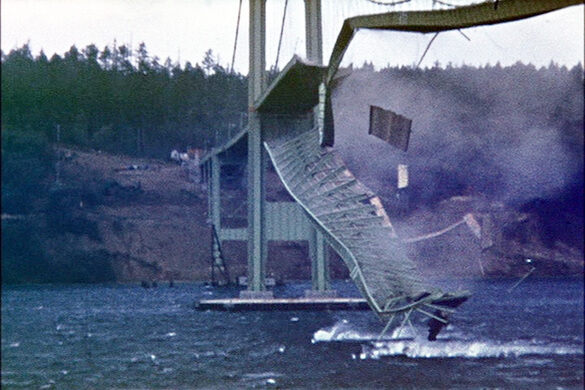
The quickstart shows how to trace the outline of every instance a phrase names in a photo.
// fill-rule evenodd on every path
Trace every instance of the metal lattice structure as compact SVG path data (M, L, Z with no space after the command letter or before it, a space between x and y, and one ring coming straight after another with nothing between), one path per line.
M388 307L390 301L396 297L413 297L421 294L428 290L424 285L414 263L404 255L395 232L377 196L354 177L337 154L332 149L319 147L317 129L312 129L287 140L285 137L266 142L268 152L280 178L289 192L311 217L311 221L322 231L328 242L344 260L350 272L350 276L374 309L379 312Z

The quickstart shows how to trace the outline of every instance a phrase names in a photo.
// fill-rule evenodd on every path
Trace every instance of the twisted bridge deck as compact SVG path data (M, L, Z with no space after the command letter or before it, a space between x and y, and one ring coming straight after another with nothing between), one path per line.
M372 308L378 313L383 312L396 297L414 297L428 291L414 264L404 253L388 217L378 197L354 177L334 151L320 146L316 128L291 138L280 137L266 142L265 146L278 174L288 191L305 210L315 226L323 232L329 244L340 254L350 271L350 275Z

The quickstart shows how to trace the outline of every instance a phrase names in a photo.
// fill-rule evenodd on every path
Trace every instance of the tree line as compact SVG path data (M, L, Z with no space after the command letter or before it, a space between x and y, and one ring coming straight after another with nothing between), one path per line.
M50 145L55 142L136 156L166 158L172 149L205 148L214 143L216 134L239 127L242 113L247 112L247 77L230 71L219 64L210 49L199 64L187 63L183 66L168 59L162 63L142 42L134 53L125 45L110 45L100 50L93 44L80 50L73 46L62 56L55 54L49 59L43 52L33 55L28 44L1 55L2 73L2 206L18 205L19 211L28 207L40 182L50 174L54 160ZM412 102L417 117L435 124L428 129L451 129L467 142L471 162L458 161L457 167L482 165L480 158L490 145L513 144L521 131L506 131L512 124L519 128L543 127L554 133L572 161L583 161L583 66L579 64L570 69L553 63L541 68L520 63L506 67L497 65L483 67L440 65L422 69L415 66L387 67L375 73L372 64L365 63L354 71L358 81L344 109L335 114L340 126L351 123L356 116L345 117L344 111L351 112L357 101L394 100L393 106L416 92L432 98L421 106L419 96ZM415 156L433 155L439 152L452 156L453 143L445 135L437 142L427 142L409 154ZM499 169L492 169L481 181L484 187L498 181ZM582 175L582 164L577 164L576 171ZM278 70L272 69L268 78L273 78Z
M519 63L512 66L435 66L424 69L415 66L389 67L376 72L371 64L363 63L334 93L337 139L341 141L344 128L351 151L344 158L356 166L355 174L380 178L385 187L396 179L388 177L398 162L409 164L412 173L411 188L421 204L429 204L456 194L477 192L495 197L502 188L526 205L532 199L543 198L548 204L536 204L561 232L551 233L551 237L563 237L582 249L583 213L583 68L581 64L570 68L553 64L541 68ZM92 226L75 220L67 226L58 217L69 212L54 201L66 191L55 187L55 143L143 157L167 158L171 149L204 148L214 143L216 134L239 126L241 112L247 112L247 77L222 67L209 49L200 64L177 64L168 59L161 63L142 43L134 53L125 45L113 44L100 50L93 44L80 50L73 46L66 53L48 58L43 52L33 55L28 44L1 55L2 214L51 214L48 218L26 218L2 222L3 275L13 265L20 276L36 270L40 281L46 272L57 269L42 249L47 235L72 230L92 233ZM408 154L395 161L387 149L362 142L357 133L367 134L367 104L377 104L413 118L417 122ZM376 157L376 163L365 163L364 149ZM97 255L86 264L101 264L105 255ZM533 191L548 188L556 190L540 196ZM554 217L564 213L576 216L576 223L571 225L575 219ZM274 78L278 70L271 70L269 79Z
M2 130L17 129L21 132L30 131L51 141L61 142L119 153L153 157L166 156L172 148L205 147L211 135L223 127L236 125L240 115L247 107L247 80L245 76L229 71L217 62L212 51L208 50L201 64L187 63L183 66L168 59L163 63L155 56L149 54L145 44L141 43L134 53L125 45L106 46L101 52L93 43L81 50L74 46L62 56L55 54L49 59L42 51L34 57L28 44L2 55Z

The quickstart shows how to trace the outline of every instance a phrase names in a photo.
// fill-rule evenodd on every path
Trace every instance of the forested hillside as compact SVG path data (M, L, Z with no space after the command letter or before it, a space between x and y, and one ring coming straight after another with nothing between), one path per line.
M34 57L27 45L2 55L2 125L4 129L32 130L49 140L56 141L58 128L61 142L121 153L154 157L166 156L169 149L187 145L203 147L211 133L238 119L241 112L247 111L247 84L245 76L228 71L217 63L210 49L200 64L193 65L188 62L182 67L168 59L163 63L148 53L145 44L141 44L135 53L131 53L126 45L106 47L101 51L93 44L79 51L74 45L64 56L55 55L48 59L43 52Z
M247 109L247 79L240 74L229 72L215 61L212 51L208 51L201 64L180 66L167 59L162 65L156 56L149 55L145 45L141 44L135 53L130 53L126 45L106 47L101 51L93 44L79 51L75 46L62 56L55 54L49 60L42 51L34 57L27 44L2 56L2 189L3 212L24 213L31 208L32 197L45 193L47 183L43 180L54 163L48 144L57 143L141 157L166 158L172 149L185 150L188 146L202 148L213 144L216 131L239 125L240 114Z
M191 211L182 216L192 231L206 231L204 195L178 171L162 163L172 149L205 148L214 143L215 133L239 127L242 113L247 111L247 77L218 65L211 49L200 63L181 66L167 59L163 64L142 45L132 54L126 45L98 48L94 44L80 50L74 47L62 56L33 55L27 45L2 54L2 271L14 281L102 281L119 279L116 269L125 268L125 278L148 274L136 269L144 266L171 277L201 277L201 273L180 274L186 253L199 254L192 266L200 271L208 265L204 248L195 249L183 224L173 223L165 213L178 208ZM376 71L365 63L336 87L333 96L337 148L357 177L382 196L391 217L404 220L415 234L432 230L426 223L450 208L442 202L461 195L484 200L473 204L502 204L501 214L503 238L515 250L530 245L555 251L559 242L570 248L571 272L578 268L573 249L583 252L583 66L569 68L552 64L541 68L519 63L512 66L454 67L437 65L431 68L393 67ZM367 133L369 105L378 105L414 119L409 152L399 152ZM164 263L163 246L149 249L132 238L151 234L138 220L160 221L159 237L184 237L172 245L177 245L174 269ZM407 215L401 215L395 201L396 164L409 164L411 177ZM134 158L145 171L124 171L122 164L133 164ZM449 212L437 219L437 229L451 222ZM428 247L414 248L413 256L432 253ZM175 185L168 187L162 174L174 175ZM511 274L502 267L493 267L494 274ZM104 169L97 161L117 161ZM55 269L71 272L70 276L56 273ZM149 188L143 187L147 176L152 182ZM98 267L111 273L96 274ZM139 267L129 272L127 263ZM275 264L275 272L286 267Z

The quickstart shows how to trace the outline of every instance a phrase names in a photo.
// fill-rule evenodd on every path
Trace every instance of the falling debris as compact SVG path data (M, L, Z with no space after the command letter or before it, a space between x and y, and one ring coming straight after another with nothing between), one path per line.
M478 239L481 239L482 235L481 227L480 225L471 213L469 213L464 216L464 220L467 225L469 228Z
M407 151L410 137L412 120L388 110L375 106L370 106L370 122L369 133L387 142L391 145L403 151Z
M482 233L480 238L481 242L480 244L482 250L488 249L494 245L493 236L493 220L490 214L484 214L482 217Z
M409 180L408 171L408 166L403 164L399 164L397 169L398 175L398 183L397 187L398 189L402 189L408 187Z
M470 229L475 236L479 238L481 234L481 230L480 226L474 218L472 214L466 214L462 219L440 230L420 236L415 237L401 240L404 243L413 243L433 238L438 237L448 232L465 223Z

